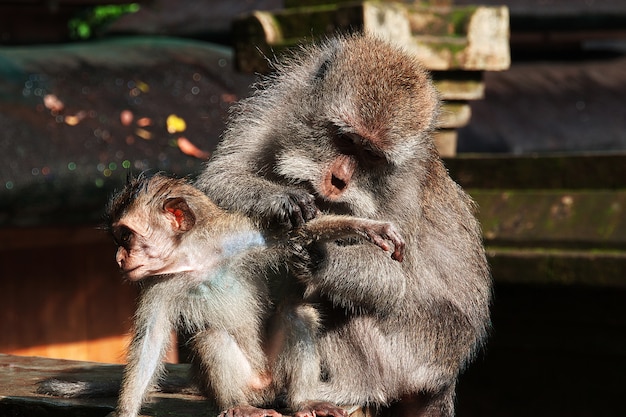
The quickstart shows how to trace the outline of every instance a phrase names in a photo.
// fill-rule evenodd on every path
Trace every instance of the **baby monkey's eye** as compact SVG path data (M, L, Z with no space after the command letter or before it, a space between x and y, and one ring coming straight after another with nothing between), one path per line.
M113 237L115 242L117 246L122 246L127 247L130 243L132 238L133 232L128 227L122 226L118 226L113 231Z

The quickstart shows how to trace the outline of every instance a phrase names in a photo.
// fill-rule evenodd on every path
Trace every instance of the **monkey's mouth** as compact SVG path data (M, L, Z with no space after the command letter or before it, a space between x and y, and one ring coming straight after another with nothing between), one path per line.
M120 271L123 276L127 278L129 278L133 273L134 272L143 267L143 265L139 265L131 268L120 268Z

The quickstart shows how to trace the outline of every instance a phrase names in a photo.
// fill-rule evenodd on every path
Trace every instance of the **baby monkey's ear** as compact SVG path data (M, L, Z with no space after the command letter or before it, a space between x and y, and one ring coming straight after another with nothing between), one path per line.
M195 224L196 218L192 210L188 205L185 199L181 197L168 199L164 204L164 209L171 222L173 229L181 232L185 232L191 230Z

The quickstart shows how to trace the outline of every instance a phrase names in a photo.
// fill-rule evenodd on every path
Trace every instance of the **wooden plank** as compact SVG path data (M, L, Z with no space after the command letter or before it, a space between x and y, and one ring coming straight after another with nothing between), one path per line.
M103 382L121 382L123 367L119 365L18 356L0 354L0 415L27 416L105 416L115 408L116 397L67 399L37 394L37 382L52 377L74 381ZM191 393L193 387L184 394L174 394L155 391L150 394L142 409L142 415L178 417L187 416L216 416L221 412L202 396ZM189 381L189 364L165 364L166 373L160 385L180 386L182 381ZM372 410L352 406L348 411L350 417L372 417Z
M626 289L626 190L486 190L474 189L469 191L479 205L478 217L483 229L483 233L493 277L496 282L531 285L580 285Z
M349 3L354 3L354 0L284 0L284 7L287 8L305 7L314 6L334 4ZM450 6L453 2L453 0L427 0L422 2L431 6ZM398 0L383 0L381 1L393 2Z
M481 224L493 276L496 283L535 285L583 286L626 289L626 154L589 154L584 155L513 156L467 155L444 159L450 174L468 191L478 204L478 218Z
M435 144L440 156L445 157L451 157L455 155L457 146L458 135L456 130L452 129L441 129L434 132L434 140Z
M483 80L483 71L435 71L432 73L433 81L443 100L478 100L484 98L485 86Z
M471 116L471 108L469 104L465 102L455 101L444 101L442 104L441 109L437 123L438 128L444 129L459 128L465 126L469 123Z
M115 408L116 397L71 399L59 398L38 394L36 383L44 379L54 377L82 381L120 381L123 368L121 365L109 365L98 363L6 355L0 353L0 415L39 416L104 416ZM150 401L146 402L141 414L172 416L216 416L219 412L202 397L188 394L168 394L156 392L150 395ZM189 366L166 364L166 382L172 379L186 379Z

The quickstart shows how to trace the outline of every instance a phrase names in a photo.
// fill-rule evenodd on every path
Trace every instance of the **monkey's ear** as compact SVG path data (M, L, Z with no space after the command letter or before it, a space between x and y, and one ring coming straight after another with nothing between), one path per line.
M184 198L173 198L167 200L164 205L165 210L167 215L171 217L171 221L174 229L184 232L188 231L195 225L196 217Z

